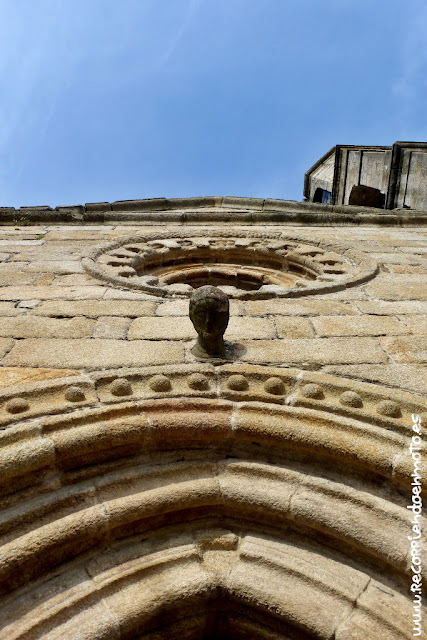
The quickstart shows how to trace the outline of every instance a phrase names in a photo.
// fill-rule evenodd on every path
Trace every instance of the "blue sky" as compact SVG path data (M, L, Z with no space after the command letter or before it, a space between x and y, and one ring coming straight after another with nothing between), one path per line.
M266 197L302 200L303 173L334 144L390 145L397 140L427 141L427 3L423 0L149 0L0 0L0 206L65 205L138 198L219 195Z

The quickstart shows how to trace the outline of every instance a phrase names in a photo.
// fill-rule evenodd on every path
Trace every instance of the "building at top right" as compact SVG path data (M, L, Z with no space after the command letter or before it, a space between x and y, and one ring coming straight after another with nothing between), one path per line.
M422 211L427 211L427 142L405 142L399 141L390 146L373 146L335 145L305 173L304 196L307 201L337 205L357 205L388 209L408 209Z

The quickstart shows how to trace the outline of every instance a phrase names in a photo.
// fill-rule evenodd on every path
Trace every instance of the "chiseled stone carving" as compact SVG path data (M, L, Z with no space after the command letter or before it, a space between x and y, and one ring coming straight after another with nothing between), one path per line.
M190 318L198 334L198 340L193 350L194 355L204 358L213 357L220 357L225 355L225 348L223 336L227 327L229 320L229 301L227 295L219 289L210 285L206 285L195 290L190 300L189 311Z
M338 627L341 640L354 638L353 629L363 629L364 637L393 640L411 637L411 600L399 591L406 571L408 519L406 497L413 469L401 452L408 442L407 429L412 413L426 413L422 396L396 390L391 401L389 388L327 374L293 368L218 361L173 364L127 369L94 371L56 379L38 380L3 388L0 415L3 466L0 479L2 503L0 583L2 638L57 637L74 640L78 624L88 629L87 638L120 637L120 629L131 623L128 637L151 637L159 616L159 592L163 598L161 639L182 635L189 615L203 613L201 633L191 627L185 638L202 637L211 605L210 595L220 589L224 601L249 603L242 611L268 611L267 604L274 603L274 618L256 613L256 630L249 615L246 637L288 637L290 610L297 638L305 627L313 638L331 637ZM9 414L6 405L14 400L28 401L28 413ZM69 389L79 389L86 397L84 407L65 398ZM96 500L88 501L87 484L80 479L89 475L96 491ZM228 638L245 623L233 613ZM115 615L107 619L102 584L108 586L108 602ZM322 554L319 541L325 535L332 542ZM179 612L189 603L183 628ZM344 420L342 398L361 400L346 404ZM363 590L363 606L353 606Z
M195 288L208 284L222 287L229 297L245 300L298 297L334 291L359 284L373 278L379 269L376 261L346 245L302 238L276 231L270 233L255 231L223 230L208 230L189 236L187 232L158 232L155 237L149 234L128 237L99 247L89 256L82 259L83 268L94 277L121 287L139 290L158 296L191 297Z

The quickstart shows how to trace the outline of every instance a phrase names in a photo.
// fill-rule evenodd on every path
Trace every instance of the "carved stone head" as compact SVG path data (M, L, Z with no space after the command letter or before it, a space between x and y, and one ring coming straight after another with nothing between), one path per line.
M190 318L198 334L198 340L194 351L195 355L202 357L217 357L224 354L224 343L223 336L228 324L229 318L229 301L227 295L219 289L210 285L197 288L192 295L190 301L189 312Z

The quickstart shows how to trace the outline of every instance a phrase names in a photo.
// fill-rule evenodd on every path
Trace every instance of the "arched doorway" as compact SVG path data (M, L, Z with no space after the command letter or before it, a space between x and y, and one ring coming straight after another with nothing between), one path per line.
M4 452L1 590L4 626L0 638L84 638L90 640L121 638L333 638L340 640L373 637L392 639L410 637L411 603L407 596L408 528L407 503L412 472L409 457L404 456L410 437L410 414L424 411L418 396L395 392L391 400L389 389L316 373L237 364L214 367L200 364L101 372L29 384L22 393L11 387L6 407L19 396L22 411L4 413Z

